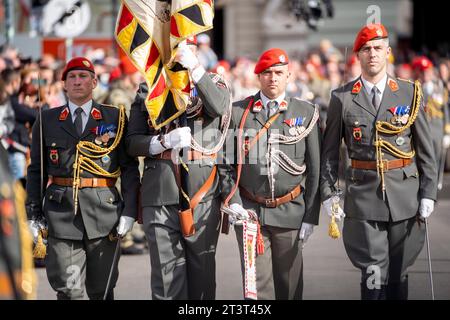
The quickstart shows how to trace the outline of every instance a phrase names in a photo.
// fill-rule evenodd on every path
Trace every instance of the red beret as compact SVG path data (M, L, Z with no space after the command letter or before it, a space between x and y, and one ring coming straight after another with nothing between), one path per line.
M122 75L123 74L121 68L118 66L117 66L110 71L109 82L110 83L120 78Z
M95 74L94 66L93 66L92 62L87 59L83 57L76 57L71 60L67 63L65 68L62 74L62 79L64 82L69 71L74 70L86 70L91 72Z
M356 55L354 54L352 54L350 58L348 60L347 65L350 67L356 64L357 62L358 64L358 59Z
M129 75L136 73L138 70L127 56L123 56L120 61L119 68L120 66L120 72L121 70L122 74Z
M433 66L432 62L426 57L424 56L420 56L415 58L414 58L412 62L412 68L415 70L424 71L428 69L428 68L432 68Z
M187 38L186 40L186 44L189 45L197 45L197 38L194 34L193 36Z
M260 57L258 61L255 66L254 72L255 74L259 74L268 68L275 65L285 65L289 63L288 56L284 50L277 48L273 48L264 52Z
M369 41L379 39L386 38L388 37L388 33L385 27L381 24L371 24L364 26L359 32L355 40L354 45L353 51L355 52L359 52L359 51L363 45Z
M226 72L230 71L231 66L230 65L226 60L220 60L215 66L212 70L212 72L216 73L223 74Z

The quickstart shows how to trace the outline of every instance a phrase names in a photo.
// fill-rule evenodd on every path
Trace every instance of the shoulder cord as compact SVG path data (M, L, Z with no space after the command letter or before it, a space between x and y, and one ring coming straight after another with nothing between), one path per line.
M411 143L411 151L407 152L402 151L387 141L383 140L379 135L379 133L383 133L392 135L399 134L411 126L417 118L422 99L422 92L420 82L416 80L414 83L414 93L413 104L410 116L407 123L403 126L399 127L385 121L376 121L376 131L375 146L376 150L377 172L380 177L381 175L383 196L385 193L384 175L385 167L382 150L383 149L387 151L395 157L405 159L411 159L416 155Z
M123 105L119 105L119 113L118 128L116 136L112 145L106 148L95 144L89 141L81 141L77 144L75 161L73 165L74 172L73 185L73 198L75 202L74 206L75 214L77 211L78 197L78 193L80 182L80 174L84 170L97 175L109 178L116 178L120 176L120 168L111 173L104 169L91 159L98 159L109 154L111 152L117 147L121 140L123 134L125 122L125 109Z
M307 128L299 134L294 136L287 136L276 133L271 133L268 140L268 149L266 155L266 159L267 163L269 184L271 189L272 201L274 198L275 187L274 170L274 165L277 164L287 172L292 175L302 175L306 170L306 164L298 165L283 152L279 148L275 148L273 144L288 144L288 145L297 143L304 139L313 129L319 117L319 111L316 104L313 116Z

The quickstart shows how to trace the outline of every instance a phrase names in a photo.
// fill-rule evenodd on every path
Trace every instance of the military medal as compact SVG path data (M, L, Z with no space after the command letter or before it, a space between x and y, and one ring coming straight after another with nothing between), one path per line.
M409 118L409 116L410 106L396 106L389 108L389 111L394 115L391 119L391 123L397 125L403 124L404 125L408 122Z
M405 140L402 136L400 136L395 140L397 141L395 141L398 146L400 146L404 144Z
M297 133L296 127L291 127L293 128L289 128L289 134L292 135L296 135Z
M400 117L401 124L402 123L404 125L408 122L409 118L409 114L406 114Z
M105 146L108 142L110 138L110 137L108 133L106 133L100 136L102 137L100 138L104 145L105 143Z
M298 135L305 131L305 127L303 125L304 119L305 118L301 116L299 117L293 118L284 120L283 122L288 125L290 126L289 131L288 131L290 135Z
M50 152L50 159L52 163L52 164L57 165L58 165L59 155L58 156L58 151L55 149L51 149Z
M362 138L362 132L360 127L354 127L353 130L353 136L356 141L360 142Z
M394 125L398 124L398 120L399 121L397 116L394 115L391 119L390 122Z
M102 157L101 160L103 164L105 164L109 163L111 159L110 158L108 155L106 155Z
M109 139L115 137L116 135L115 130L116 132L116 126L111 124L112 125L101 125L90 129L91 132L97 135L94 141L97 145L107 145Z
M101 137L99 136L97 136L94 141L97 145L101 145L102 143Z

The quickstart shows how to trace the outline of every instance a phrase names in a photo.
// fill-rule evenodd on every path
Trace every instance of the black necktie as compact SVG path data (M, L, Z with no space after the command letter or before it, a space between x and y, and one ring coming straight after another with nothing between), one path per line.
M372 103L375 109L378 110L380 103L380 97L378 93L379 91L377 87L375 85L372 89Z
M267 103L267 118L269 119L271 115L272 112L270 111L275 110L276 110L278 103L276 100L272 100Z
M83 110L81 107L78 107L75 111L76 118L75 119L74 124L78 135L81 136L81 135L83 131L83 126L81 112L82 114Z

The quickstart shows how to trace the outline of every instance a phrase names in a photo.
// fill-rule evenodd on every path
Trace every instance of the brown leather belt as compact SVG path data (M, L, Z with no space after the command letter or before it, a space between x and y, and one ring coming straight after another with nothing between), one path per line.
M205 159L215 159L217 158L217 154L207 155L195 150L188 150L188 161L198 160ZM172 158L172 149L169 149L159 154L155 157L156 159L171 160Z
M291 201L300 195L302 191L300 185L299 185L285 195L281 197L276 198L272 200L271 198L265 198L260 196L254 195L241 186L239 186L240 192L241 195L245 197L245 198L263 205L268 208L274 208L279 206L280 205Z
M110 187L114 187L117 179L113 178L80 178L80 183L79 188L91 188ZM52 183L61 186L73 187L73 178L53 177L51 179Z
M393 160L383 160L383 163L384 171L392 170L393 169L402 168L411 164L414 161L411 159L397 159ZM370 161L351 159L351 167L357 169L373 170L377 170L377 161Z

